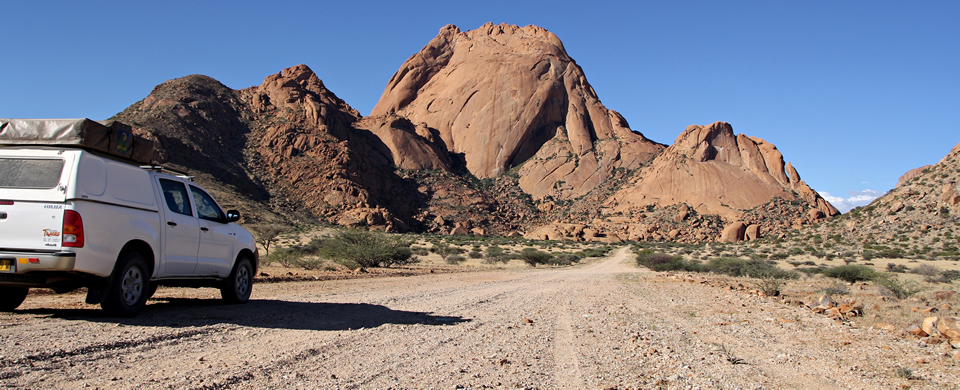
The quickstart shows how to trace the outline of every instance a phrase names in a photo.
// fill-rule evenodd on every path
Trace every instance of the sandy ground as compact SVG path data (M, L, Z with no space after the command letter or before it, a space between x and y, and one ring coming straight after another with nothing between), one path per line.
M105 318L96 307L82 304L82 294L59 295L32 293L18 311L0 314L0 386L10 388L326 388L335 389L442 388L626 389L631 388L951 388L960 383L960 363L939 346L926 346L873 329L855 328L796 307L719 288L679 281L636 267L626 247L611 256L574 267L542 269L517 269L391 277L256 284L252 301L244 305L223 305L216 290L161 288L141 315L132 319Z

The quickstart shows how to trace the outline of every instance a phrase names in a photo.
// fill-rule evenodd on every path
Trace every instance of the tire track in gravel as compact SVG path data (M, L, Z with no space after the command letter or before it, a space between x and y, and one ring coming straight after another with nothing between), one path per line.
M70 350L58 350L50 352L44 352L13 359L0 360L0 368L29 365L36 363L64 360L76 357L89 357L93 354L116 352L123 353L124 350L139 349L139 350L160 348L169 341L185 339L210 333L214 330L210 328L201 328L154 336L133 340L123 340L110 343L94 344Z
M468 361L462 368L453 368L454 374L467 374L477 364L491 366L490 361L507 361L499 365L506 368L523 363L522 350L510 347L510 340L506 338L491 343L491 338L476 338L475 335L496 335L521 329L528 331L534 329L533 325L523 323L524 315L541 309L545 318L536 320L540 338L550 341L558 339L553 319L545 317L553 315L554 297L568 285L565 281L571 272L593 274L598 265L609 263L609 259L577 269L560 269L532 270L511 274L499 274L491 280L472 281L477 275L464 276L465 282L448 285L433 283L386 283L378 293L372 293L367 289L346 288L331 298L341 302L365 301L375 304L394 304L393 310L424 310L449 316L459 316L471 320L454 326L384 325L376 329L362 329L337 336L335 342L321 334L314 333L293 343L289 341L279 348L319 357L322 363L282 359L258 369L257 379L250 382L260 386L276 386L271 378L304 378L317 386L384 387L393 379L399 387L409 378L400 378L402 372L413 378L431 375L431 371L448 364L435 356L449 356L460 363ZM350 350L353 346L365 344L365 349L383 357L380 362L371 362L370 356L359 359L354 356L364 352ZM464 356L463 351L483 351L492 345L501 345L500 355L469 356ZM544 356L542 365L551 372L557 372L552 358ZM349 369L360 361L365 365L377 364L377 370ZM372 341L370 335L382 333L385 327L393 335ZM222 376L220 383L231 382L230 378L242 377L241 373L234 372ZM527 383L550 383L549 374L539 378L530 378ZM401 288L410 284L422 286L427 290ZM434 367L423 368L423 360L431 360ZM473 374L477 376L491 374L482 371ZM577 352L572 350L566 355L575 357ZM369 295L384 294L373 300ZM568 382L578 384L576 376Z
M558 308L558 316L557 329L555 339L555 357L557 361L557 365L556 370L558 374L557 381L558 388L575 389L580 389L584 388L584 384L581 378L580 361L578 357L577 349L572 322L572 317L570 305L570 301L566 299L560 299L561 303Z

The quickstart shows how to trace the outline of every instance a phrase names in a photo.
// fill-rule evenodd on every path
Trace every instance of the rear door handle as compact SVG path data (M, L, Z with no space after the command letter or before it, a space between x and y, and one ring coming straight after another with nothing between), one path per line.
M167 224L167 225L172 226L177 226L177 223L172 221L168 221Z
M201 230L207 232L205 231L209 231L210 230L206 227L201 227Z

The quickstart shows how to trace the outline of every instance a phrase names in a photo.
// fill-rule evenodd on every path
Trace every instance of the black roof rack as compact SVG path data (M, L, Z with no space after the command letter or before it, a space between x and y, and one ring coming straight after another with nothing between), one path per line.
M193 181L192 180L194 176L188 174L184 172L176 170L159 165L141 165L140 168L157 172L171 174L183 178Z

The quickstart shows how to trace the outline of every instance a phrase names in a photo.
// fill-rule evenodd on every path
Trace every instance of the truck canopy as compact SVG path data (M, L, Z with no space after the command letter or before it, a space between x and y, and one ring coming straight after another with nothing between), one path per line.
M0 119L0 145L12 145L16 146L37 145L77 147L100 152L134 161L143 164L151 164L154 158L154 142L134 135L131 126L115 121L105 121L99 122L84 118L78 119Z

